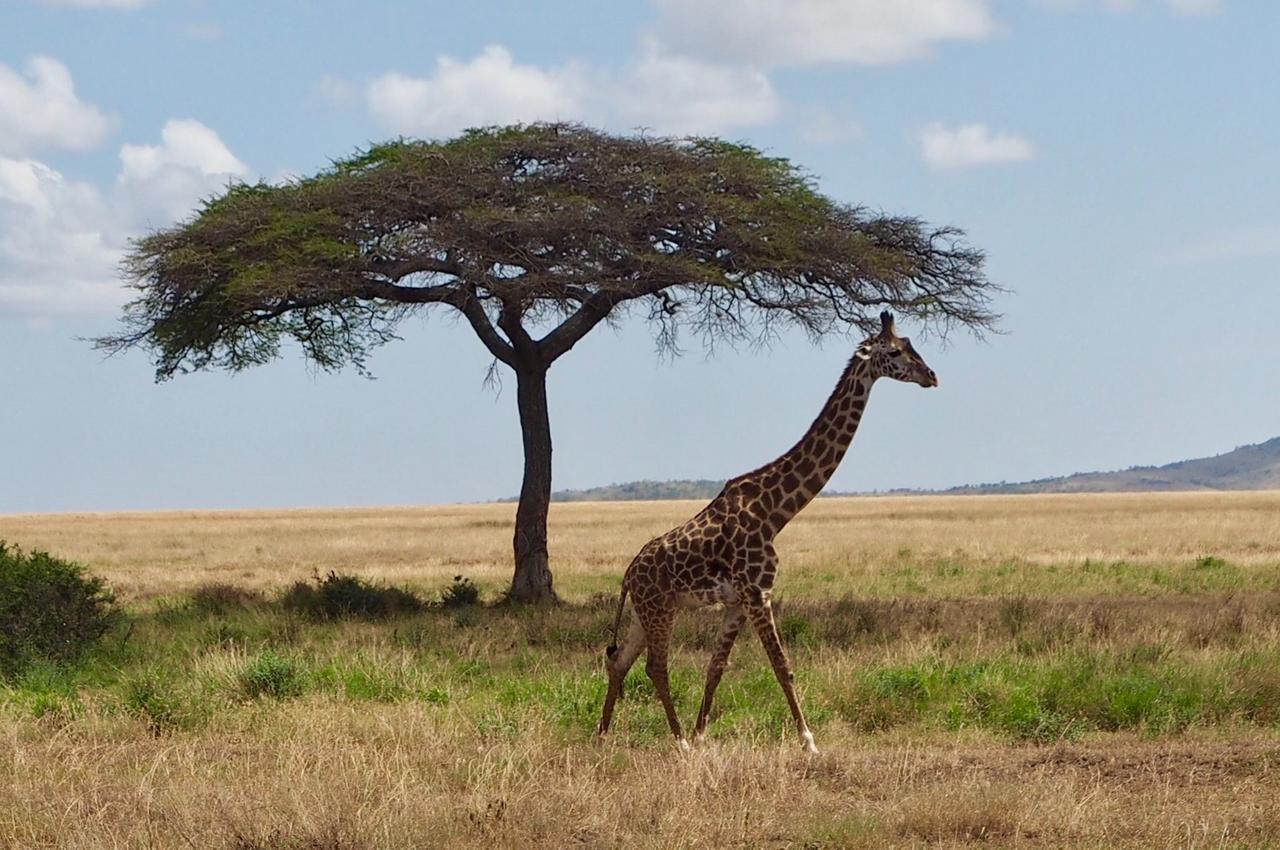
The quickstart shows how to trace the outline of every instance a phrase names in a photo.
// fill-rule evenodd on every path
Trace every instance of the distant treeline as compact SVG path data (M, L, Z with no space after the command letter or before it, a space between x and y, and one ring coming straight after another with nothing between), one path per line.
M726 481L718 480L699 479L695 480L675 480L661 481L645 480L611 484L587 489L553 491L551 501L562 502L595 501L708 500L720 494ZM820 496L836 496L848 494L825 490ZM509 497L498 501L507 502L517 501L516 497Z
M579 490L559 490L552 493L551 500L559 502L594 501L633 501L689 499L710 499L719 494L725 482L721 480L683 480L659 481L643 480L608 485ZM499 501L508 502L517 501L517 497L509 497Z

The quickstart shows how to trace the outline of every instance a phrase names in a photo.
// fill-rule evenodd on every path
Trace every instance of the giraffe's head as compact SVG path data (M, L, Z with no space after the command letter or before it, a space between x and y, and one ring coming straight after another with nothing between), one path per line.
M897 335L892 314L886 311L881 314L882 330L868 339L859 348L856 356L870 361L871 375L917 384L924 387L938 387L938 379L935 373L914 349L909 339Z

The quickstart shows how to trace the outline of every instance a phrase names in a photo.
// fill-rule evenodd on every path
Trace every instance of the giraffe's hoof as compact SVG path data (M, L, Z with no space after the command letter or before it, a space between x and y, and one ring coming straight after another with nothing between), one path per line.
M677 739L678 747L681 752L691 752L691 747L688 741L683 738Z
M817 755L819 751L816 746L812 732L806 730L806 731L802 733L802 737L804 744L804 748L806 752L813 755Z

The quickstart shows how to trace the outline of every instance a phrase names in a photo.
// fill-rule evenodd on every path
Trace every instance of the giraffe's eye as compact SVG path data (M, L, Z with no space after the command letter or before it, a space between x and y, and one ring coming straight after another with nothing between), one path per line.
M894 357L898 357L903 355L904 353L901 349L896 349L891 351L889 356Z

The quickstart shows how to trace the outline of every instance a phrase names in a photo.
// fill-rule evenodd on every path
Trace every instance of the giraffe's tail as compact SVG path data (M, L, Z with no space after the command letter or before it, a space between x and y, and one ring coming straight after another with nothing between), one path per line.
M628 589L624 579L620 595L617 612L612 630L612 635L610 644L606 648L605 652L606 658L606 662L611 661L618 649L617 642L617 637L624 610L626 598L628 594Z
M613 626L611 640L605 651L607 670L610 663L618 651L617 636L624 611L626 598L628 594L628 588L625 576L624 578L620 594L617 612ZM625 694L623 685L620 681L618 688L618 698L623 699Z

